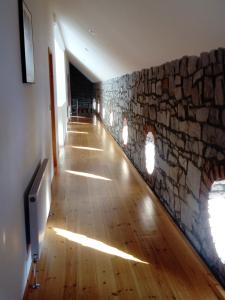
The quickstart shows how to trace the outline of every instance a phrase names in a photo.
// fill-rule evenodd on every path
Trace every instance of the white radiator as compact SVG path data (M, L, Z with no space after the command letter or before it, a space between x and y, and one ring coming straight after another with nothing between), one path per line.
M30 233L31 249L31 253L33 261L37 261L40 258L42 246L44 238L45 227L47 222L47 220L49 213L51 201L51 189L50 170L48 159L45 159L41 165L36 175L30 191L28 196L29 202L29 215Z

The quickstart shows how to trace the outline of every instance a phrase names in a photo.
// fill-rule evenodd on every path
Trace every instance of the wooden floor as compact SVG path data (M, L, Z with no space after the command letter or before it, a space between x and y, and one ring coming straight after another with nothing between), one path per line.
M38 290L27 289L25 300L68 300L72 299L87 300L106 300L110 299L133 300L157 299L202 300L218 299L210 284L213 280L198 258L184 240L167 215L148 190L145 184L125 157L117 145L97 120L96 126L91 120L74 118L69 127L65 148L61 151L59 171L53 182L53 201L46 234L45 243L39 267L39 280L42 287Z

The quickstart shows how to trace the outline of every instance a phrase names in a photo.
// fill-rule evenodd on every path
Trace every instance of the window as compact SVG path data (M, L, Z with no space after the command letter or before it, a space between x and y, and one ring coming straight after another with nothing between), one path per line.
M127 145L128 141L128 125L127 118L124 118L123 125L122 136L124 145Z
M222 181L215 181L212 186L209 195L208 207L209 217L209 222L211 230L212 237L214 242L217 253L223 264L224 263L225 265L225 240L224 238L225 220L224 214L225 210L225 180L220 180Z
M152 174L154 170L155 162L155 144L154 137L152 133L153 132L148 132L146 139L145 146L145 151L146 167L148 174Z
M103 108L102 115L103 119L105 119L105 108Z
M97 106L97 112L100 113L100 103L98 103Z
M96 108L96 101L94 97L93 99L93 109L95 112Z

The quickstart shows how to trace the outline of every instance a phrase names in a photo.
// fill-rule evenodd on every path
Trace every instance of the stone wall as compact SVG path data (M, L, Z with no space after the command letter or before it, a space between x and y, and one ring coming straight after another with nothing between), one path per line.
M130 74L101 83L96 84L96 99L101 102L101 109L105 108L104 124L149 185L159 198L177 224L220 281L225 287L225 267L219 259L213 242L209 225L208 202L208 193L214 180L224 179L225 155L225 49L220 49L207 53L202 53L200 57L186 57L155 67ZM156 155L154 172L150 176L147 172L145 164L145 142L148 131L153 131L155 138ZM128 144L124 147L122 139L122 129L124 117L128 118L129 137ZM113 111L113 125L110 127L110 115Z

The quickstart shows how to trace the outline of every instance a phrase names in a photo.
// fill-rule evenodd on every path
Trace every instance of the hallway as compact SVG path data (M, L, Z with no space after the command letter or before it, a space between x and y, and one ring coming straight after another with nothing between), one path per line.
M145 184L99 121L74 117L68 127L67 138L65 148L61 150L59 171L53 182L53 202L46 232L44 247L38 275L41 286L39 290L29 289L25 299L30 300L99 300L118 299L125 300L154 299L205 300L218 299L210 285L213 281L205 268L177 230L164 211L151 194Z

